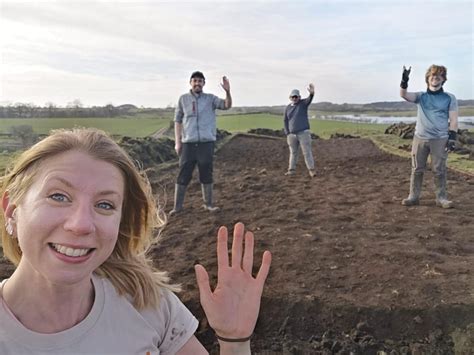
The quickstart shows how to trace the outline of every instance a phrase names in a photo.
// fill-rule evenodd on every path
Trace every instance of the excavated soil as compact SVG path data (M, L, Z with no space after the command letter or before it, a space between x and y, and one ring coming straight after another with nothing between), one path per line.
M287 166L288 148L284 139L239 135L234 137L217 152L215 163L215 200L221 211L213 215L203 210L199 183L196 176L188 189L184 212L170 218L162 234L161 243L153 249L153 254L159 269L168 270L173 280L182 284L181 298L201 322L197 336L213 354L217 352L217 344L200 307L193 265L199 262L205 266L214 280L216 273L216 234L219 226L225 225L230 228L240 220L256 235L256 263L260 262L264 249L273 253L272 267L264 291L260 316L252 341L253 353L261 354L385 354L443 354L470 354L474 341L474 178L449 172L449 194L456 204L456 209L444 210L435 206L431 171L425 174L421 205L407 208L399 203L408 193L410 166L409 160L383 153L368 140L360 139L315 140L313 144L317 175L311 180L301 160L298 164L296 176L284 176ZM167 212L172 208L173 187L177 173L176 163L148 171L153 186ZM5 277L12 271L3 263L0 278Z
M264 292L260 317L252 343L254 353L315 354L376 354L378 350L393 354L451 354L456 347L466 353L467 345L462 348L456 334L465 334L464 343L473 337L472 328L467 328L474 320L474 178L449 172L449 193L458 208L445 210L435 206L432 173L427 171L420 206L406 208L399 203L409 191L410 160L382 153L372 142L362 139L314 140L313 149L318 175L311 180L302 161L298 164L296 177L283 176L287 168L288 150L285 140L260 137L237 136L219 150L215 162L215 199L222 212L213 215L201 209L202 200L197 175L188 188L184 213L171 217L154 254L161 269L170 270L172 278L184 285L181 297L192 311L202 320L198 335L207 348L216 351L216 343L201 310L192 266L199 261L216 277L215 237L218 227L225 224L230 229L236 221L243 221L255 234L257 242L257 262L266 248L273 253L272 267ZM166 210L172 209L173 186L177 170L177 166L152 174L155 191L163 197L163 191L167 191Z

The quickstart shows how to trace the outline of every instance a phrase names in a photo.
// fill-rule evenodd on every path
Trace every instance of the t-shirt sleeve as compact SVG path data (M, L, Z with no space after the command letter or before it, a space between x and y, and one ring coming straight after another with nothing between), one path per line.
M224 110L225 108L225 100L220 98L216 96L213 96L213 108L215 109L219 109Z
M447 94L450 96L451 100L449 107L449 111L453 111L458 112L458 105L457 100L455 96L451 94Z
M424 93L420 92L415 92L416 97L414 103L417 104L420 102L421 95Z
M175 109L175 114L174 121L180 123L182 123L184 115L184 113L182 107L182 99L181 97L178 101L178 103Z
M194 334L198 326L198 321L193 315L179 299L175 294L164 288L159 308L154 310L147 310L141 314L156 330L160 339L158 344L156 344L162 355L175 354Z

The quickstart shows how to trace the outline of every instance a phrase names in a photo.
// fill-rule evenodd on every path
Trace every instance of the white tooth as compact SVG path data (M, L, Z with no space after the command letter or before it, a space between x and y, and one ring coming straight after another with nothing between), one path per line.
M87 249L83 249L81 253L81 257L82 256L87 254L89 250Z
M60 245L60 244L53 243L52 246L60 253L68 256L75 257L82 256L88 253L90 249L84 249L80 248L76 249Z

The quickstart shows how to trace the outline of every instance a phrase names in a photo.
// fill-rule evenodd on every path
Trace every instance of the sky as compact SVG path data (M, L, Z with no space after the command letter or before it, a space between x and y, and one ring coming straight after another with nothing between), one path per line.
M189 90L189 77L194 70L201 70L207 78L204 91L225 97L220 84L223 75L229 77L234 106L287 105L289 92L296 87L305 97L308 84L313 82L316 88L314 102L363 103L382 101L399 101L399 86L403 65L412 67L409 91L425 90L424 73L431 64L445 65L448 69L448 79L444 88L460 99L473 99L473 47L473 2L466 0L380 0L246 1L112 1L108 0L84 1L59 0L55 1L0 0L0 105L21 102L43 106L50 101L60 107L79 99L84 106L132 104L147 107L176 106L179 96Z

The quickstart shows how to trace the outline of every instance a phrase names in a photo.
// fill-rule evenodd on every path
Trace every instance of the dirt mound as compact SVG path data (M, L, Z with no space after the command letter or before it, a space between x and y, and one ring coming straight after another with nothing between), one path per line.
M174 148L175 144L174 140L168 138L158 131L153 137L135 138L124 136L118 142L119 145L126 150L131 157L137 162L137 165L145 169L158 165L162 163L177 159L177 155ZM217 146L226 137L232 135L227 131L218 129L216 133Z
M258 128L256 129L252 129L248 130L248 133L253 134L266 136L279 137L286 137L285 131L283 129L277 130L268 129L264 128ZM320 139L318 138L320 137L313 133L311 133L311 138L314 139Z
M137 164L145 169L177 158L174 148L175 144L173 140L163 137L156 139L151 137L139 138L133 138L124 136L118 142L121 147L125 149L134 160L138 162Z
M414 137L415 127L415 123L409 124L403 123L405 122L401 122L399 123L395 123L391 125L386 129L384 133L387 134L394 134L404 139L411 139Z

